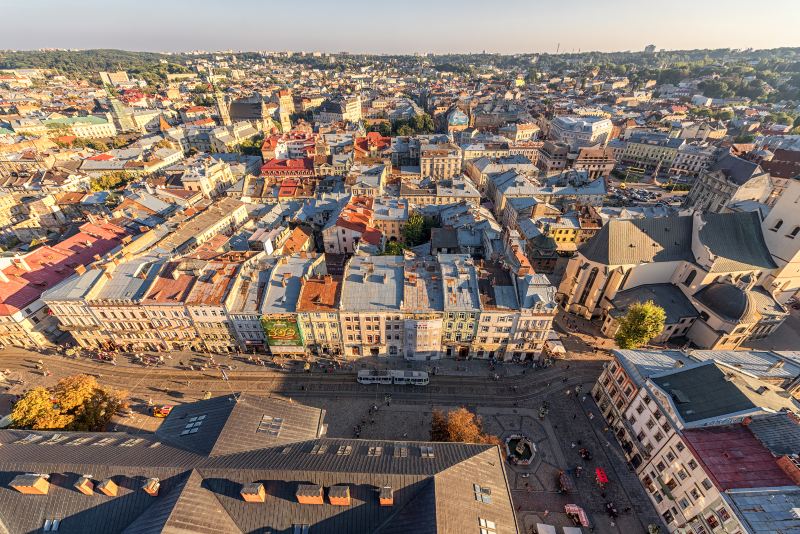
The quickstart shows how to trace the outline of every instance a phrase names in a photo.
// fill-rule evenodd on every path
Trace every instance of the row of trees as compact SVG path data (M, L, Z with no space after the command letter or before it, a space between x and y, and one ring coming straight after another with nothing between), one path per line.
M15 404L11 416L15 428L44 430L101 431L119 409L127 407L127 393L100 385L92 375L76 375L63 378L52 388L48 389L40 386L30 390Z
M408 119L398 120L392 123L386 122L375 123L368 126L366 130L378 132L384 136L398 135L405 136L420 134L428 134L435 133L436 129L435 124L432 117L426 112Z

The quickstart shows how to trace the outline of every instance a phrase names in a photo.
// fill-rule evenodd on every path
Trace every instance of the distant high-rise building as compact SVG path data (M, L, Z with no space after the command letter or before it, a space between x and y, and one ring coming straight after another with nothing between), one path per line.
M652 44L645 46L644 52L648 54L654 54L656 49L656 46Z

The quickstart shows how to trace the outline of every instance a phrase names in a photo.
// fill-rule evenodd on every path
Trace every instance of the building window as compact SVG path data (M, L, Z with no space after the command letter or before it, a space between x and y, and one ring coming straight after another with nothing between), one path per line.
M726 522L732 518L726 508L723 507L718 510L717 509L717 514L722 522Z
M772 231L776 231L781 228L783 224L783 220L781 219L779 219L772 228Z
M697 462L693 459L691 459L688 463L689 466L691 470L695 470L698 466Z
M800 232L800 226L797 226L793 228L793 230L786 236L792 239L794 239Z
M492 521L483 518L479 518L480 534L496 534L496 523Z
M695 278L697 273L697 271L693 269L684 281L683 284L687 287L691 285L691 284Z
M475 500L481 502L488 504L491 504L491 489L487 487L483 487L477 484L473 484Z
M713 486L709 479L707 478L700 482L704 489L709 490Z

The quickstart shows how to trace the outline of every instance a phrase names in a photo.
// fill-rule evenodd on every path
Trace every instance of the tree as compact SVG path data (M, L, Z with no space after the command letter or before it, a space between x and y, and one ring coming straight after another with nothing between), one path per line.
M619 322L619 328L615 336L615 340L621 349L631 349L639 347L645 344L660 333L664 328L666 316L663 308L655 304L651 299L643 303L639 302L632 305L625 316Z
M14 406L11 415L15 427L38 430L66 428L74 420L70 416L64 415L55 407L51 392L40 386L28 391Z
M434 410L432 414L431 429L431 441L499 444L499 439L495 436L484 433L481 419L465 408L461 407L446 414L439 410Z
M133 180L133 175L123 171L114 171L102 175L98 178L91 179L90 185L91 191L105 191L117 189L124 186L129 182Z
M125 401L126 394L98 384L94 377L87 375L76 375L63 378L50 391L40 386L31 390L17 402L12 413L13 425L18 428L89 431L97 431L102 430L117 410Z
M410 246L416 246L429 241L431 230L434 226L434 222L432 218L428 217L424 217L418 213L414 213L409 218L402 230L405 242Z
M397 241L390 241L385 244L383 255L394 255L392 256L402 255L405 248L401 242Z

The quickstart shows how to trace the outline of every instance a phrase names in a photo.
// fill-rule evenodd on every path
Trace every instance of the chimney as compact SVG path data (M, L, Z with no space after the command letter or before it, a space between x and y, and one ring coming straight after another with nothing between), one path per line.
M389 486L385 486L380 489L379 494L379 500L380 506L393 506L393 489Z
M9 282L9 279L5 273L1 270L0 271L0 282L7 283Z
M791 455L785 455L777 459L777 464L796 485L800 485L800 458L795 454Z
M85 273L86 271L86 269L85 265L78 265L75 269L76 274L81 275Z
M265 502L266 495L263 483L254 482L252 483L244 484L240 492L241 495L245 502L260 503Z
M97 490L107 496L112 497L116 497L118 493L118 486L113 480L109 478L104 480L97 485Z
M321 485L311 484L299 484L296 493L296 497L299 504L312 504L319 505L324 504L323 497L323 490Z
M74 485L75 489L85 495L89 495L90 496L94 494L93 490L94 486L91 480L91 476L87 475L82 475Z
M40 474L26 474L16 476L9 484L11 487L21 493L28 495L47 495L48 493L50 484L48 480L49 476Z
M350 506L351 502L349 486L343 485L337 485L329 487L328 494L330 504L336 506Z
M160 486L160 482L158 478L148 478L145 482L142 488L147 494L153 497L157 496Z
M744 426L746 427L750 425L752 421L752 417L748 416L747 415L741 422L742 426Z
M14 261L15 264L22 269L28 272L31 272L32 270L26 261L24 257L17 257Z

